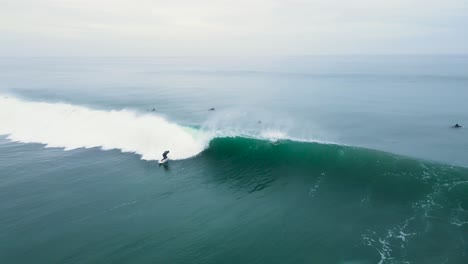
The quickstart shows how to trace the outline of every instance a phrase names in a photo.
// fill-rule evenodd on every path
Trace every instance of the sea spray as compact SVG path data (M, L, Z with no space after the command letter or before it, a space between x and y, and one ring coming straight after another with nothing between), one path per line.
M124 152L132 152L141 155L142 159L149 160L159 159L162 152L170 149L172 159L182 159L192 157L204 149L209 141L209 137L198 132L194 129L177 125L156 114L142 114L129 110L115 110L109 111L89 109L85 107L62 103L29 102L6 96L0 96L0 134L7 135L9 140L27 143L41 143L49 147L59 147L69 150L80 148L88 148L99 147L105 150L118 149Z

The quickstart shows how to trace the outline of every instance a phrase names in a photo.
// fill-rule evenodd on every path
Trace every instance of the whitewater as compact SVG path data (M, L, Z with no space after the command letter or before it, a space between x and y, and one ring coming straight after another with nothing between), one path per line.
M104 150L118 149L123 152L139 154L143 160L159 160L164 150L170 150L170 158L176 160L189 158L198 154L208 147L211 140L218 137L240 137L253 138L274 141L285 139L301 142L333 143L324 141L297 138L291 137L283 131L273 128L268 128L257 131L239 128L221 129L219 120L224 118L219 116L199 129L174 123L162 115L154 112L143 113L128 109L116 110L99 110L66 103L37 102L24 100L11 96L1 95L0 100L0 135L7 135L7 139L15 142L43 144L47 147L62 148L67 151L82 148L100 148Z
M193 128L181 126L170 122L160 115L154 114L138 113L131 110L114 110L108 111L91 109L81 106L63 103L30 102L7 96L1 96L0 101L0 134L7 135L9 140L26 143L39 143L44 144L48 147L59 147L68 150L99 147L105 150L118 149L124 152L138 153L145 160L157 160L165 150L171 150L171 159L185 159L193 156L205 149L211 137L206 133L200 132Z

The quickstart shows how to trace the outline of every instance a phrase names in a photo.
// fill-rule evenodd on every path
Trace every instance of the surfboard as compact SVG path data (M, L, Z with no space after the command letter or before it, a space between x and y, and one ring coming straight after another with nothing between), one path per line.
M163 164L167 162L168 160L168 158L160 160L159 159L159 164Z

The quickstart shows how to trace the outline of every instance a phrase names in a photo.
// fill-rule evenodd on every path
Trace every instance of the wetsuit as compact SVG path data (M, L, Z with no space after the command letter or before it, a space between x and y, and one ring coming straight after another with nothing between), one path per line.
M169 152L170 151L166 151L161 155L163 156L163 160L167 159L168 158L167 155Z

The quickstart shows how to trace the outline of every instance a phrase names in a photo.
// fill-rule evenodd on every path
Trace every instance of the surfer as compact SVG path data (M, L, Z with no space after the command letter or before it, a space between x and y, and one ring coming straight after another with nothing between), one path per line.
M167 149L166 151L164 151L162 155L163 157L163 159L159 161L159 166L164 165L165 168L167 165L166 160L167 162L168 158L167 156L169 152Z
M462 126L457 123L453 126L451 127L453 128L462 128Z
M210 111L214 111L216 109L213 107L208 110Z
M164 160L168 159L167 154L171 151L166 150L168 151L166 151L162 154L163 158L162 160Z

